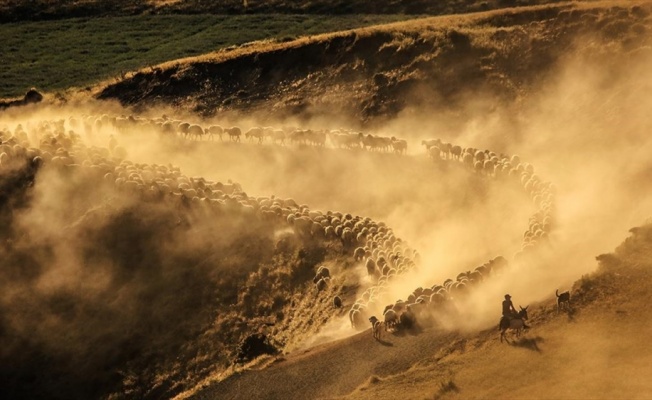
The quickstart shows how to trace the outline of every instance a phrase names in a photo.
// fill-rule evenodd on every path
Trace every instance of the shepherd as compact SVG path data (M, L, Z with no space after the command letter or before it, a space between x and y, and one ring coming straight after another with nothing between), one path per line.
M519 318L519 312L515 308L511 300L511 296L507 293L504 297L506 299L502 303L502 315L501 319L499 323L499 331L505 326L509 326L512 319ZM523 328L528 329L530 328L523 323Z

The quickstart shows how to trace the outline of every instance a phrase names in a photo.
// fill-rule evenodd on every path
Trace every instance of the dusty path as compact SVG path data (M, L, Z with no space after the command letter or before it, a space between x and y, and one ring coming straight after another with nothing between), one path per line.
M318 346L307 350L289 355L285 360L263 370L246 372L229 378L221 382L198 392L193 399L310 399L346 395L363 383L372 375L384 376L405 371L417 361L434 354L444 345L450 342L457 334L431 329L417 333L398 336L384 333L381 343L374 340L369 330L343 340Z

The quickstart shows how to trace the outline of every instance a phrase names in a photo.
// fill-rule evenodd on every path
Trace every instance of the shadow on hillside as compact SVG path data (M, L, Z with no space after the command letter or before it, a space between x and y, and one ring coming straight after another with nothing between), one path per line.
M424 328L418 325L413 325L412 327L399 329L391 333L395 336L399 336L401 337L409 335L412 336L416 336L420 334L424 331Z
M568 308L566 311L567 317L569 322L575 322L575 316L577 312L576 309L572 308Z
M510 342L511 346L523 348L541 353L542 351L537 344L544 341L543 337L538 336L531 338L521 338L518 340Z
M382 345L388 347L392 347L395 345L391 342L380 339L377 339L377 342Z

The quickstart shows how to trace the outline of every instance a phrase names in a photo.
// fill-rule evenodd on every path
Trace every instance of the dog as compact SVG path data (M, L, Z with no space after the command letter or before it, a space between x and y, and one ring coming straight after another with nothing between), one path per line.
M558 314L564 306L568 310L570 310L570 292L568 291L559 294L557 288L556 293L558 305Z
M374 316L373 316L369 318L370 323L371 321L373 337L378 340L380 340L382 328L382 322Z

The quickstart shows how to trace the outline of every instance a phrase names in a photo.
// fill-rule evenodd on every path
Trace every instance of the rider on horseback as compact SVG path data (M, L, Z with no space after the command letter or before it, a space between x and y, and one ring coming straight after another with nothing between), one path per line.
M502 303L502 316L505 317L510 318L514 317L517 313L517 312L511 300L511 296L509 294L505 294L505 299Z
M505 294L505 299L502 303L502 317L499 323L499 330L504 320L509 326L509 320L514 318L518 318L518 313L515 308L511 300L511 296L509 294ZM529 325L528 327L524 322L524 328L529 330Z

